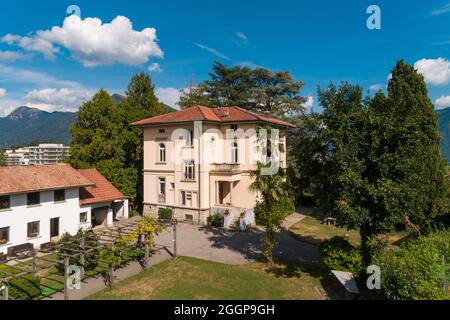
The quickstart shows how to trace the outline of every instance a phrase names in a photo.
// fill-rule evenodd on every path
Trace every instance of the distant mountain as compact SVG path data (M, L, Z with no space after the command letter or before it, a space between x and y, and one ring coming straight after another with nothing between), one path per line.
M70 132L70 127L76 118L76 113L68 112L53 112L51 113L34 108L23 106L15 110L6 117L0 119L0 148L11 148L12 146L25 145L38 141L45 142L69 144L71 135ZM113 94L112 98L117 106L125 97L118 94ZM167 112L177 111L176 110L164 104Z
M28 143L32 141L45 141L59 143L68 144L70 139L70 126L74 121L76 117L76 113L66 112L54 112L50 113L37 109L24 106L18 108L6 117L0 119L0 148L8 148L14 145L19 145Z
M437 111L439 116L439 131L441 135L442 139L442 151L443 155L447 160L447 161L450 166L450 108L446 108Z

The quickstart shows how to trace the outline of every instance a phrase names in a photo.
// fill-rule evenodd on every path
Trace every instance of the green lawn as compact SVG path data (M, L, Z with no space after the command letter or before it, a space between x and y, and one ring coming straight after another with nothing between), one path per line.
M149 271L141 273L117 283L113 290L106 289L87 298L93 300L108 300L112 299L131 300L154 299L158 300L167 299L172 300L217 299L221 300L234 299L321 299L323 290L320 278L306 271L301 271L293 266L277 265L274 271L267 271L263 263L253 263L242 265L229 265L185 257L179 257L161 263L153 267Z
M304 218L303 220L292 226L289 230L293 236L300 240L317 245L324 240L330 239L335 236L339 236L347 238L353 245L358 246L360 243L360 237L358 232L354 230L348 230L331 225L324 224L319 216L314 214ZM402 241L411 236L411 232L406 230L406 231L393 232L379 236L380 239L385 240L391 245L397 245Z

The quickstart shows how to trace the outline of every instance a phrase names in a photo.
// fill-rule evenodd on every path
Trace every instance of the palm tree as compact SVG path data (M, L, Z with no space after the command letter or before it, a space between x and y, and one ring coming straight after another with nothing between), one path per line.
M259 199L255 209L256 223L266 228L266 236L264 241L265 247L264 254L270 267L273 265L273 249L276 244L276 233L281 227L283 221L293 210L293 202L288 190L288 184L284 178L284 173L281 168L277 175L261 175L261 169L265 166L259 162L256 170L250 174L254 178L254 182L249 187L250 191L258 194Z

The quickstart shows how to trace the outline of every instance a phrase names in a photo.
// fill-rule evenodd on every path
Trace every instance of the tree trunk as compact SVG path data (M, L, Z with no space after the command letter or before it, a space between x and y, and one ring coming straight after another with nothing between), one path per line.
M371 243L373 235L372 234L369 230L371 229L367 226L361 226L360 230L361 244L362 258L363 266L367 267L371 264L372 258L372 252Z

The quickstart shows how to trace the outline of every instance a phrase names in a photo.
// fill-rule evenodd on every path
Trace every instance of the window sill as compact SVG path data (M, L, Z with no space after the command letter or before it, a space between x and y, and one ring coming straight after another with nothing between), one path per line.
M190 182L190 183L198 181L195 179L183 179L179 181L182 182Z
M34 237L27 237L27 240L35 240L43 237L39 235L38 235Z
M36 204L34 205L27 205L27 208L32 208L39 207L43 206L40 204Z
M0 213L4 212L8 212L13 210L10 208L6 208L4 209L0 209Z
M62 200L60 201L54 201L54 204L60 204L67 203L67 201L66 200Z
M167 162L155 162L155 165L167 165Z
M194 149L194 146L183 146L182 149Z
M7 242L7 243L0 244L0 248L3 247L4 247L8 246L12 244L11 242Z

